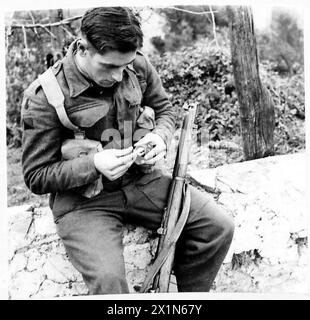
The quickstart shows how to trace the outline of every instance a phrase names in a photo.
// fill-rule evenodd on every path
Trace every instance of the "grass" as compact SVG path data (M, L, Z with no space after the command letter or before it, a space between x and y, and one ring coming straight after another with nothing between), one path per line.
M7 153L7 206L16 206L20 205L31 204L37 206L48 206L48 195L36 195L31 192L26 186L23 179L21 161L21 155L22 153L21 148L8 148Z

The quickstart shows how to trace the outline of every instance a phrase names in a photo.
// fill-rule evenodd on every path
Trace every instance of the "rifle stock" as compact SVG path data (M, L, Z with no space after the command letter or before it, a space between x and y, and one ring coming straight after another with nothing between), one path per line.
M188 162L191 142L192 130L196 113L197 106L194 104L189 105L183 120L182 128L174 167L172 180L168 196L167 209L164 215L161 229L165 232L160 236L157 251L157 257L170 237L175 227L182 209L182 204L184 199L184 195L183 193ZM171 273L175 251L175 244L154 279L152 289L153 292L168 292Z

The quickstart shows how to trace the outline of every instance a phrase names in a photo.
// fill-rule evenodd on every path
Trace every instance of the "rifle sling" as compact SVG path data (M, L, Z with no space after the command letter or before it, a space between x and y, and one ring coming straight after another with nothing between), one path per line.
M75 132L81 132L81 130L70 121L67 114L64 106L64 102L65 98L63 93L57 80L51 68L49 68L42 74L38 76L38 80L41 85L46 97L49 104L55 108L58 117L61 122L66 128L70 129Z
M157 257L150 269L144 282L140 289L140 292L146 292L149 288L153 279L160 269L165 262L178 239L186 223L189 214L190 206L190 191L188 187L187 183L184 184L183 192L185 196L183 207L182 211L171 235L166 242Z

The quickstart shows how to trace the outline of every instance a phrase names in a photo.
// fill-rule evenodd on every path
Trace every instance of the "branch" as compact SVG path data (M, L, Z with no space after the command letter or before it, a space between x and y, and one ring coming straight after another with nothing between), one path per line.
M75 20L81 19L82 15L78 15L80 16L76 16L62 20L57 22L44 24L37 23L29 24L13 24L12 23L11 28L44 28L46 31L46 28L60 26L68 24Z
M63 26L60 26L60 28L64 30L69 36L69 38L70 36L73 40L75 37L68 29Z
M188 13L193 14L200 15L211 14L215 12L218 12L216 11L203 11L199 12L188 10L183 9L175 7L171 6L173 7L161 7L159 8L166 9L174 9L174 10Z
M48 33L49 33L52 38L57 39L57 36L56 38L55 34L52 33L48 28L44 26L45 27L41 27Z
M217 39L216 30L216 26L215 22L214 13L210 4L209 7L212 19L213 29L214 38L217 48L219 48L219 45Z
M29 14L32 20L33 24L35 24L35 20L33 15L31 11L29 11ZM38 36L37 29L34 27L35 34Z
M22 29L24 38L24 42L26 54L26 55L29 60L29 49L27 43L27 37L25 28L23 27Z

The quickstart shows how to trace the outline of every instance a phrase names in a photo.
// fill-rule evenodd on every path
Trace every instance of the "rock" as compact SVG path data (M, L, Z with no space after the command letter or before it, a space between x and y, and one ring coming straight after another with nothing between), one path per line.
M11 277L9 285L9 295L11 299L25 299L30 298L35 295L38 291L45 278L45 276L40 269L33 272L29 272L25 270L18 272Z
M37 210L36 212L39 212L36 217L34 227L35 225L35 231L36 235L42 236L46 236L51 234L55 234L56 232L56 228L51 214L48 211L48 214L43 214L45 213L41 211L41 212Z
M142 270L148 267L149 263L150 264L153 257L150 248L150 244L148 243L142 244L138 244L134 243L134 244L129 245L124 248L124 255L129 258L127 258L126 263L128 269L132 269L137 268L138 270Z
M305 154L292 154L261 159L222 166L214 169L191 171L192 182L209 191L216 190L214 194L218 202L235 221L235 232L232 244L214 284L212 291L218 292L303 293L308 290L305 280L308 274L308 221L306 207L306 159ZM9 283L9 294L11 299L64 297L68 296L85 295L88 291L80 275L70 263L61 241L57 235L50 208L33 208L33 206L22 206L9 209L9 269L11 276ZM124 255L127 280L131 293L136 292L143 282L155 253L157 240L152 232L138 226L126 225L123 233ZM173 276L170 292L177 292L176 281Z
M63 245L56 233L56 229L52 218L52 214L49 208L37 208L32 212L21 212L21 208L17 207L15 212L11 209L9 234L11 246L11 254L9 267L11 276L9 283L9 293L11 299L40 298L46 298L78 295L87 294L88 290L83 282L82 276L72 265L67 256ZM153 243L157 240L150 240L151 232L141 227L137 227L132 225L129 225L124 228L123 236L125 264L130 292L135 292L134 286L141 285L146 276L147 268L154 256L154 247ZM28 287L23 289L24 285ZM28 230L32 230L31 234Z
M49 297L57 297L66 296L65 290L66 292L66 287L64 284L55 282L50 280L45 280L42 284L39 291L34 295L31 297L37 299Z
M15 274L20 271L26 268L27 264L27 259L23 253L19 253L19 254L14 255L12 260L10 263L10 272L11 274Z
M192 171L191 175L198 184L219 190L218 203L224 207L228 214L234 217L235 225L235 232L233 242L216 281L216 291L245 292L278 292L289 293L293 292L302 293L308 292L302 279L307 273L308 264L304 247L307 247L308 221L306 206L306 158L304 153L288 155L272 157L222 166L215 169ZM249 256L249 263L242 262L237 268L231 270L232 260L237 256ZM255 251L259 257L253 258L250 253ZM298 246L298 242L303 244Z

